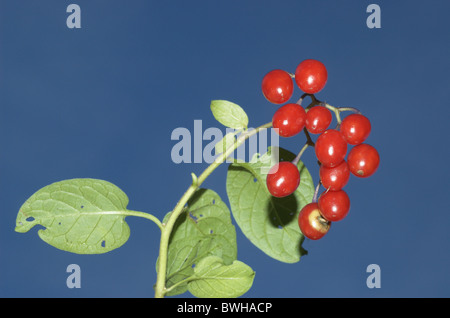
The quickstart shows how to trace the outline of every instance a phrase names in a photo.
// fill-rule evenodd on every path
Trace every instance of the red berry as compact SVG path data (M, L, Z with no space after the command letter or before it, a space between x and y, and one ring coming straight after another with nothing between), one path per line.
M297 166L292 163L287 161L283 161L276 164L269 170L266 181L267 187L269 191L273 196L278 197L283 197L287 196L291 194L298 188L300 181L300 174Z
M360 114L352 114L344 118L340 126L340 130L344 138L348 143L352 145L356 145L360 144L366 140L369 135L371 130L371 126L370 122L368 118Z
M263 94L268 101L275 104L281 104L287 102L292 96L294 87L292 78L286 71L280 70L272 70L264 76L262 83L262 90Z
M365 178L370 176L375 173L379 166L380 158L377 150L372 146L368 144L363 143L352 148L349 153L347 160L351 173L358 177Z
M295 80L300 89L304 92L308 94L313 94L317 93L323 89L327 81L327 72L326 68L322 62L312 59L308 59L301 62L296 69L295 76Z
M337 191L326 191L322 193L318 200L318 205L322 215L326 220L333 222L340 221L346 217L350 209L350 200L346 192L342 190Z
M300 229L304 236L308 238L313 240L317 240L323 237L328 231L331 225L331 222L327 221L321 214L317 203L310 203L303 207L299 214L298 221Z
M340 190L348 183L350 175L350 171L347 163L344 159L341 163L334 167L326 167L321 164L319 171L320 179L323 186L327 189L332 191L336 191Z
M278 129L278 134L283 137L290 137L295 135L299 133L305 126L306 114L305 110L299 104L289 103L279 108L275 113L272 119L272 123L273 127Z
M306 119L305 126L309 132L313 134L317 134L321 133L326 130L329 126L332 120L332 115L330 111L326 107L322 106L313 106L306 114Z
M344 159L347 152L347 143L342 136L342 134L338 130L330 129L322 133L317 139L315 145L315 151L317 159L321 162L321 164L327 167L334 167L341 163Z

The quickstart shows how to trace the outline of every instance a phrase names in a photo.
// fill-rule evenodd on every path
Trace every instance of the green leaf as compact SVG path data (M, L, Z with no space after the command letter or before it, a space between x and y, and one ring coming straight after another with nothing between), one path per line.
M235 138L236 133L234 132L229 132L231 133L227 133L220 141L215 144L215 154L219 154L224 152L235 143L236 139Z
M38 231L39 237L49 244L59 249L80 254L98 254L107 252L122 246L129 238L130 230L124 219L123 211L127 211L128 199L127 195L116 186L106 181L93 179L71 179L54 183L39 190L30 197L22 206L19 211L16 222L16 231L22 233L28 232L32 227L38 224L46 228Z
M229 265L225 265L222 259L216 256L210 256L202 259L195 267L193 276L188 284L188 289L194 296L204 298L232 298L241 296L249 290L253 283L255 273L249 266L242 262L236 261Z
M211 110L215 119L225 126L236 129L246 129L249 121L247 115L243 109L238 105L228 101L222 100L213 100L211 103Z
M237 252L236 233L235 228L231 221L231 215L229 210L218 194L211 190L203 189L199 189L188 202L186 207L183 212L178 218L176 222L169 242L167 272L166 287L168 288L193 275L194 271L193 266L203 258L210 255L220 256L226 264L230 264L237 258ZM167 294L168 296L180 294L187 291L187 283L179 284ZM165 218L163 222L167 220L170 215L170 212Z
M285 149L272 147L263 156L255 155L249 163L241 162L234 163L229 166L226 185L232 213L238 225L242 231L251 242L269 256L280 261L288 263L294 263L299 261L301 256L307 252L301 246L304 239L298 225L298 215L302 207L311 202L314 194L314 185L310 174L300 160L298 164L300 172L300 184L298 188L292 195L282 198L275 198L268 192L266 184L266 174L272 165L271 156L271 151L279 149L280 160L292 161L296 156Z

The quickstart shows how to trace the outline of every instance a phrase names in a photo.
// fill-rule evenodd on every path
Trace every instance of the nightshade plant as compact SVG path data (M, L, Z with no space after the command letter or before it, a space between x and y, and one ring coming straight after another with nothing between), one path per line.
M306 252L302 245L305 237L314 240L321 238L328 232L331 222L340 221L347 215L350 207L349 196L342 190L351 174L361 178L371 176L379 165L379 155L375 148L363 143L370 133L370 122L357 109L335 107L316 99L314 95L324 87L328 76L325 66L317 60L305 60L297 67L295 75L282 70L270 71L262 80L262 92L269 102L280 104L287 102L293 94L293 82L305 92L298 101L279 108L272 121L253 129L248 129L249 118L241 107L229 101L215 100L211 102L211 113L222 125L235 129L215 145L216 159L198 176L192 173L192 182L171 211L161 221L152 214L127 209L128 197L119 187L103 180L85 178L64 180L44 187L33 194L19 209L15 231L25 233L38 224L45 228L38 231L39 237L50 245L65 251L82 254L102 254L121 247L130 237L130 228L124 219L129 216L142 217L155 223L161 232L159 255L156 262L157 279L154 288L156 298L182 294L188 291L196 297L238 297L247 292L252 285L255 275L251 267L237 259L236 229L232 222L231 212L239 228L252 243L270 257L284 263L297 263ZM272 127L283 137L291 137L303 131L307 140L296 155L282 148L269 147L266 153L254 155L249 162L236 159L229 160L232 153L250 137ZM201 187L206 178L223 163L229 163L226 186L230 209L216 192ZM307 147L314 147L321 171L320 180L316 187L309 172L300 159ZM342 123L341 114L345 110L357 114ZM336 115L337 127L329 130L332 112ZM301 105L305 97L309 97L311 102L305 109ZM347 152L347 144L352 146L347 163L344 158ZM318 200L318 192L321 185L326 188ZM275 151L280 162L274 163L272 159ZM310 134L320 134L315 143ZM340 130L341 122L346 131Z

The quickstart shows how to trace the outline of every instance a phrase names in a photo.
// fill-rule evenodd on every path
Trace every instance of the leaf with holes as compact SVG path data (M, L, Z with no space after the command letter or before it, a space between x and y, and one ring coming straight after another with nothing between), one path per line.
M234 261L231 265L226 265L220 257L214 256L208 256L210 257L203 258L194 269L194 275L190 278L190 282L188 284L188 289L195 297L210 298L232 298L241 296L249 290L253 283L255 273L249 266L244 263L239 261Z
M187 283L179 283L194 274L195 264L203 258L210 255L220 256L226 264L230 264L237 258L237 248L235 227L231 222L231 215L229 210L218 194L211 190L207 189L199 189L188 202L183 212L178 218L175 224L169 243L166 287L169 288L178 283L167 295L175 295L183 293L187 291ZM163 219L164 224L168 218L170 213Z
M106 181L94 179L70 179L51 184L37 191L23 204L19 211L16 222L16 231L22 233L28 232L32 227L39 224L46 228L38 231L39 237L49 244L59 249L80 254L98 254L107 252L122 246L129 238L130 230L124 219L124 213L128 204L128 196L116 186Z
M255 155L249 163L243 162L235 162L229 166L226 185L231 209L234 217L241 230L252 243L268 255L280 261L288 263L298 262L301 256L307 252L301 246L304 238L299 228L297 218L302 207L311 202L314 194L314 185L310 174L300 160L298 164L300 172L300 185L293 194L283 198L275 198L268 192L266 184L266 173L273 164L272 155L272 150L278 150L279 160L292 161L296 156L283 148L271 147L263 156Z

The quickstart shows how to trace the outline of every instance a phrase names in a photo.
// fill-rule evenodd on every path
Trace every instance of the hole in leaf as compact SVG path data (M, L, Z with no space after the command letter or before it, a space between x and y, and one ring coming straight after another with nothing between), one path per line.
M213 199L212 204L215 204L215 199Z
M255 178L252 180L256 183L257 182L257 178Z
M26 218L27 223L28 222L31 222L35 220L35 218L33 217L30 217Z
M79 208L83 209L84 207L84 205L80 205L82 206Z
M213 230L211 228L209 232L211 234L213 234Z
M284 228L280 225L278 225L278 229L282 229Z
M191 213L189 213L189 217L197 223L198 218Z
M59 222L58 225L61 225L61 222Z
M101 247L106 247L106 242L104 239L101 243Z

